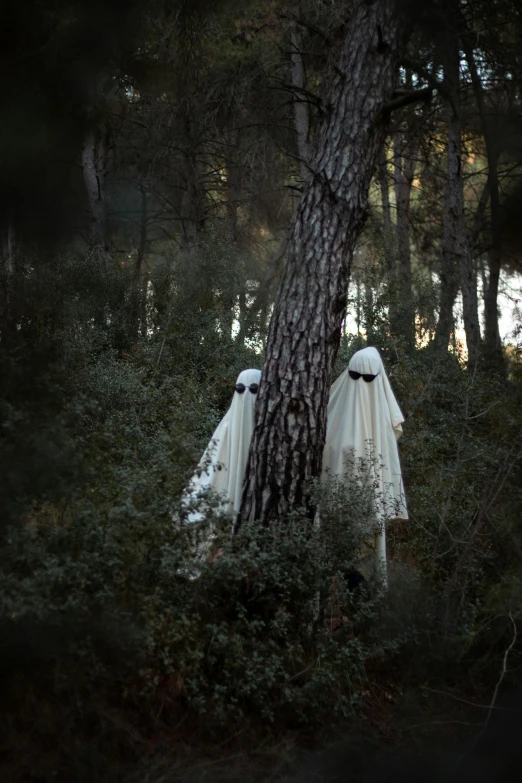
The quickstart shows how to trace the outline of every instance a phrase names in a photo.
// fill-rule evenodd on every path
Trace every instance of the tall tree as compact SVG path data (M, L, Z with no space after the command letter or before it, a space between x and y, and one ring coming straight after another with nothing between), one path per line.
M460 111L460 61L458 15L459 0L449 0L449 28L445 50L444 81L448 100L447 112L448 138L447 169L448 175L446 196L444 238L447 253L452 251L457 263L460 288L462 293L464 322L468 355L468 364L471 368L475 367L479 357L481 343L476 280L470 246L466 230L464 211L464 197Z
M305 185L297 210L288 248L286 262L268 334L265 363L257 403L255 423L239 520L259 520L266 524L283 518L290 508L309 504L310 479L320 475L326 425L327 400L333 364L339 346L341 323L345 311L351 257L364 220L371 177L384 140L387 124L387 104L393 97L397 74L397 64L403 31L396 3L391 0L356 3L325 108L311 165L312 176Z
M501 211L498 169L499 153L496 135L493 128L492 117L496 114L494 106L492 111L488 108L486 95L475 59L473 48L468 30L464 29L462 41L468 67L470 74L486 149L491 223L491 247L489 253L489 274L487 288L484 293L485 317L485 350L490 359L501 359L501 347L498 322L498 299L501 265Z
M82 169L88 200L89 210L90 238L94 245L106 248L106 209L105 188L108 152L107 145L107 134L103 133L98 135L90 129L85 137L82 153Z
M304 182L308 176L308 166L310 159L310 149L309 138L310 126L309 105L305 95L306 79L302 50L303 46L301 31L297 21L292 21L290 26L291 68L291 80L295 93L293 99L294 118L300 162L301 177Z
M467 234L465 221L460 108L460 60L459 0L449 0L446 9L446 22L447 28L444 43L444 87L447 115L447 172L444 202L443 237L441 260L441 301L439 319L434 346L446 352L453 323L453 305L459 286L462 294L464 319L469 366L474 367L478 361L480 350L480 331L476 282L470 244Z
M404 335L408 347L413 350L415 343L415 313L413 301L413 281L410 231L411 223L410 207L412 186L415 172L417 152L419 144L419 120L415 113L414 107L410 106L405 111L405 116L394 133L394 183L396 206L397 261L395 272L395 286L396 290L390 316L395 331ZM406 91L411 92L413 88L411 71L407 68L404 83Z

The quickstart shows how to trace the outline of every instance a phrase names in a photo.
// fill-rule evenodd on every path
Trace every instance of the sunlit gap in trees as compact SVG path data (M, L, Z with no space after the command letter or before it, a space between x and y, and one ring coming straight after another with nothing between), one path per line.
M239 338L241 331L241 315L240 296L238 295L235 299L233 310L233 319L231 329L231 337L236 340ZM244 335L244 343L245 347L251 349L257 353L262 354L264 350L264 338ZM257 283L254 281L246 281L246 285L254 292L252 293L245 292L245 305L247 312L251 309L255 301L255 292L257 292ZM273 303L268 307L268 319L271 317L273 309Z
M522 321L522 276L518 274L512 274L502 273L499 295L499 329L502 342L506 345L516 345L521 341ZM367 333L363 320L354 303L353 291L355 287L353 282L350 286L349 301L342 329L344 335L355 335L365 338ZM454 306L455 329L452 342L457 348L459 357L465 361L467 357L467 351L462 309L462 297L459 293ZM434 337L429 329L423 331L421 320L418 314L416 319L416 345L418 349L426 347ZM234 318L232 324L231 333L232 339L238 339L241 328L239 296L234 305ZM262 354L265 342L260 338L245 337L245 346ZM482 329L484 316L483 293L479 284L479 311ZM248 309L252 306L254 299L254 294L246 294L246 305ZM268 314L270 318L273 308L271 304ZM432 279L436 280L438 276L434 274Z
M499 309L499 331L502 342L505 346L511 345L517 348L522 342L522 274L501 272L498 303ZM367 333L364 321L364 317L358 309L356 304L357 296L354 292L356 285L353 280L350 285L347 310L342 329L344 335L355 335L366 339ZM452 338L452 345L456 347L459 358L465 361L467 357L467 348L463 317L462 296L459 292L454 307L455 328ZM416 347L420 349L427 346L433 338L433 332L428 329L423 330L422 318L417 313L415 318L416 332ZM484 330L484 293L480 282L478 286L479 296L479 312L482 335ZM434 283L438 281L438 276L433 272L432 277ZM386 315L389 308L385 308Z

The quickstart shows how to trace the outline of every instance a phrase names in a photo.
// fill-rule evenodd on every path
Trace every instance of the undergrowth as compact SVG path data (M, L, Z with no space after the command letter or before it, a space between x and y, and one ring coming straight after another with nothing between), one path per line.
M321 526L312 530L298 510L276 532L246 525L235 539L212 501L203 510L207 523L217 529L221 558L199 565L193 579L196 528L179 524L181 492L220 417L229 405L235 376L247 366L263 366L254 342L237 342L225 328L222 304L227 280L192 297L207 268L194 266L184 287L157 268L164 297L147 336L133 333L122 269L105 258L93 272L92 259L66 259L40 270L37 279L30 268L12 297L19 324L0 344L2 379L2 531L0 561L0 659L5 725L0 741L3 779L15 781L150 780L166 780L187 748L271 745L292 736L311 737L324 728L360 719L377 692L412 692L426 684L468 697L476 687L491 691L522 611L520 507L521 403L518 365L505 380L481 369L471 377L454 355L434 356L430 348L409 352L387 332L385 313L375 312L373 343L379 346L406 420L400 446L410 520L388 526L390 591L348 589L367 514L366 490L351 476L320 488ZM344 338L335 371L341 371L361 340ZM506 679L520 678L517 646ZM215 268L226 270L225 247Z

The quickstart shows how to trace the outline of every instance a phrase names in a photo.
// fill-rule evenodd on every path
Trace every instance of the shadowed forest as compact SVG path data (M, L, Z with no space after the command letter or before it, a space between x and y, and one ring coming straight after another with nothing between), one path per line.
M3 0L0 31L0 651L1 687L0 778L7 783L236 783L252 781L514 781L511 764L520 766L522 645L522 6L518 0L261 0ZM357 562L360 522L368 511L368 489L351 473L320 481L330 387L356 351L377 346L405 420L399 448L409 518L387 526L388 590L352 589L345 576ZM245 368L262 370L255 425L240 511L234 520L210 495L197 506L204 524L187 525L183 494ZM212 529L219 555L201 562L193 579L194 549Z

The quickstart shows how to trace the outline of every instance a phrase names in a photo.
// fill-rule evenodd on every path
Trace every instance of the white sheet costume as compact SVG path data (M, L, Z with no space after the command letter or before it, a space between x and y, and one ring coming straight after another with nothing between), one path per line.
M230 407L216 429L201 459L185 495L186 500L195 498L202 492L210 489L222 495L224 501L223 510L228 513L238 513L240 508L243 482L254 424L254 407L261 376L261 372L256 369L248 369L241 372L236 381L236 386ZM202 516L199 512L192 512L188 518L189 522L201 521ZM236 389L238 385L246 387L240 394Z
M356 470L363 479L373 484L376 498L374 509L375 519L380 529L372 543L376 553L377 561L386 585L386 537L385 524L388 520L408 518L397 443L402 431L403 416L393 393L378 351L372 346L354 353L347 368L332 385L329 397L326 441L323 458L323 476L341 475L349 468Z

